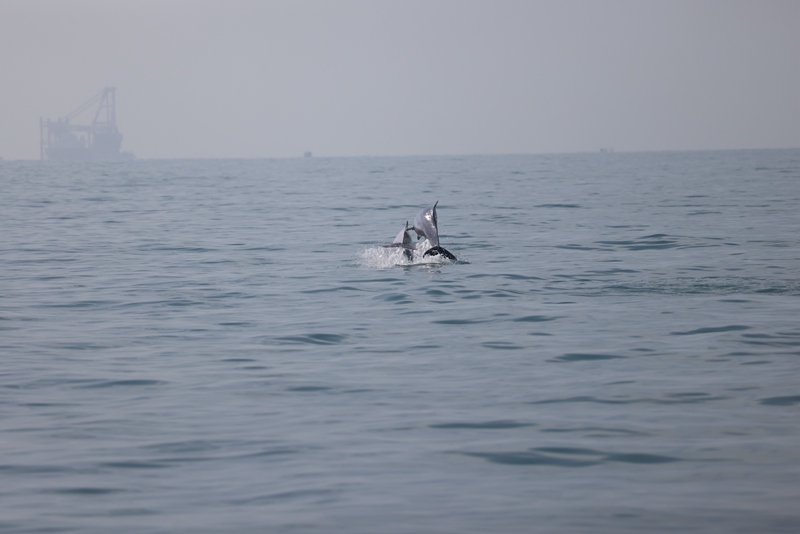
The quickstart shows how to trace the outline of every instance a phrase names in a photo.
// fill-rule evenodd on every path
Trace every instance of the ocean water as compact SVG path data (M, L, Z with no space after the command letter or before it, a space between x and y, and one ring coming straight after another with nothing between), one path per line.
M800 517L800 149L715 152L331 159L143 161L99 163L0 162L0 531L6 533L72 532L483 533L799 532ZM417 212L437 201L441 242L459 261L405 260L399 250L382 248Z

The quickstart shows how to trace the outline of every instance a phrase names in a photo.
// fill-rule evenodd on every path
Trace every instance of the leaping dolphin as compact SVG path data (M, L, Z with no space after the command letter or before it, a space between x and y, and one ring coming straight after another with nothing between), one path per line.
M438 224L436 209L438 201L431 207L421 210L416 216L414 220L414 224L412 228L419 238L425 237L433 247L424 252L423 257L429 255L433 256L442 254L441 255L452 261L456 261L456 257L451 253L439 245Z
M412 239L409 233L410 229L407 221L404 229L399 232L392 243L381 245L387 248L400 247L404 248L403 252L408 261L413 261L413 251L417 249L412 243Z

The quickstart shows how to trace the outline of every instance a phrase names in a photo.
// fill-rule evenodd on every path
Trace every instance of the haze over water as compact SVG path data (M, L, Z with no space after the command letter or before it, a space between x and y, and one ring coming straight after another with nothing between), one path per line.
M800 148L800 31L800 4L794 0L672 0L668 2L557 0L376 0L183 0L98 2L94 0L0 1L0 63L6 72L0 92L0 156L8 160L39 158L39 118L63 118L105 87L117 87L117 119L124 149L142 158L213 158L296 157L309 150L318 156L381 156L434 154L492 154L588 152L611 146L619 151ZM71 124L90 124L96 109L88 109Z
M519 532L795 532L800 528L798 427L800 352L800 150L568 155L123 162L86 164L0 163L0 356L0 530L7 532L302 532L306 533ZM407 265L400 252L381 248L421 209L437 201L441 243L460 261Z

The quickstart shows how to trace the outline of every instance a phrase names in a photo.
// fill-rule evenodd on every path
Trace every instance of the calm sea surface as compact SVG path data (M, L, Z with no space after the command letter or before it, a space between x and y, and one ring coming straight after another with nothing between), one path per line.
M800 150L470 157L148 161L72 164L0 161L0 532L9 533L55 532L497 533L800 532ZM437 201L441 243L460 259L458 263L405 262L399 250L381 248L421 209Z

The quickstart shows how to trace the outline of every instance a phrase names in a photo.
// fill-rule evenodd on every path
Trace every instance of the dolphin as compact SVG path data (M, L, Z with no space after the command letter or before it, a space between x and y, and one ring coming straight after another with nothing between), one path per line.
M436 209L438 201L431 207L423 209L416 215L412 229L417 234L418 238L425 237L433 247L424 252L423 257L429 255L433 256L442 254L441 255L452 261L456 261L456 257L451 253L439 245L438 224Z
M408 225L408 221L406 221L405 228L399 232L392 243L381 245L384 247L389 248L400 247L404 249L403 252L408 261L413 261L413 251L417 249L412 243L412 239L409 233L410 229Z

